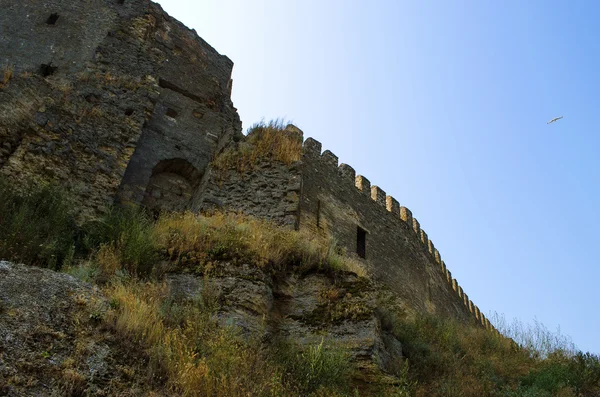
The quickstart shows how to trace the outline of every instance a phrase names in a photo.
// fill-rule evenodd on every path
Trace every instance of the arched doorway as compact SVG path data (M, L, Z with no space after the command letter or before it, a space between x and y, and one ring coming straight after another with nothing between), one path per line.
M162 211L184 211L188 206L194 190L199 184L202 173L186 160L180 159L161 160L154 168L142 202L144 206L156 213Z

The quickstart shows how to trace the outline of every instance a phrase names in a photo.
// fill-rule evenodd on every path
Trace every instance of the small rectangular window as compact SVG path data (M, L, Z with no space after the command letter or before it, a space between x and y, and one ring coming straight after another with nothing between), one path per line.
M59 15L55 13L54 13L50 15L46 22L49 25L55 25L58 19L59 19Z
M359 226L357 228L357 245L356 252L358 256L364 259L366 258L366 238L367 232Z

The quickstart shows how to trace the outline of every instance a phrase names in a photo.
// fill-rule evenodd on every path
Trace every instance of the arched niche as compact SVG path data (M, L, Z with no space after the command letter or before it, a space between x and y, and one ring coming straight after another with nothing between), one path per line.
M155 213L162 211L184 211L188 206L193 193L198 186L203 174L185 159L176 159L161 160L154 168L146 190L142 204Z

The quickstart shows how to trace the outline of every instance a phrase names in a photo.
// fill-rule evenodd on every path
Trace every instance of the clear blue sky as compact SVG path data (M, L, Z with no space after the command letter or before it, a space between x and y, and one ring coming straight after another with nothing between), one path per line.
M287 118L353 167L413 211L466 293L486 314L493 310L529 323L536 318L553 331L558 325L582 350L600 353L599 281L600 168L598 122L600 103L600 3L589 1L568 2L548 1L342 1L161 0L164 8L235 62L233 99L246 128L260 119ZM547 126L548 119L563 115L565 119Z

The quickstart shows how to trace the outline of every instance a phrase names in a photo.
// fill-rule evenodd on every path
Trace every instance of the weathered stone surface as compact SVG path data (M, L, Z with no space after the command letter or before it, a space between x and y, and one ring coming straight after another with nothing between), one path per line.
M197 209L206 209L220 208L240 212L272 221L280 225L296 228L299 208L301 181L300 167L297 163L289 166L280 162L262 162L255 165L252 170L241 173L234 169L211 172L208 176L207 184L203 189L203 196L197 205Z
M104 328L99 328L94 318L101 318L108 308L108 303L97 289L68 275L48 270L0 261L0 396L13 396L93 395L104 396L122 395L145 396L152 390L149 379L141 377L133 382L127 374L144 372L148 358L134 346ZM161 396L164 391L157 390Z
M69 190L83 208L83 216L94 216L118 196L121 202L145 203L151 208L177 210L188 205L213 154L241 131L241 123L230 99L232 61L219 54L192 31L167 15L158 5L146 0L119 2L111 0L96 0L84 2L27 0L4 5L0 18L0 71L12 70L12 77L0 90L0 172L10 178L59 182ZM173 188L173 184L185 184L190 186ZM168 167L172 163L185 166Z
M271 279L255 267L246 265L238 266L224 264L220 269L220 273L209 278L204 278L188 274L171 274L167 276L167 282L170 288L171 295L176 299L185 299L214 300L218 305L217 314L223 325L233 325L241 328L244 333L262 333L265 329L265 318L270 315L273 304L273 295L271 287Z
M384 283L407 303L407 310L418 313L427 313L467 320L472 317L449 284L434 257L428 253L428 248L415 233L411 225L407 224L398 214L388 211L385 205L385 194L377 187L371 188L367 178L358 175L355 184L345 178L327 164L312 156L303 156L302 173L303 186L300 205L300 228L307 230L316 235L333 236L338 244L351 253L357 252L357 228L366 231L366 261L368 268L375 279ZM319 213L319 222L314 214Z

